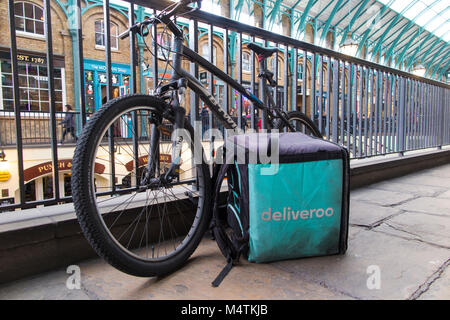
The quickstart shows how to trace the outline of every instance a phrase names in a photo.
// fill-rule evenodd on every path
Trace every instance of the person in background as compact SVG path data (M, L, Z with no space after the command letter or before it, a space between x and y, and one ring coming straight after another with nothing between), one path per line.
M60 143L63 144L66 136L69 132L75 140L76 142L78 138L75 133L75 119L72 106L66 103L65 108L66 113L64 119L60 123L63 127L62 139Z

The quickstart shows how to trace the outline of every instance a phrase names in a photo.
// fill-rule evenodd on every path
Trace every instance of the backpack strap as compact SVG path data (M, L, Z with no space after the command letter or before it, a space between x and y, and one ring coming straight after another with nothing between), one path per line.
M219 199L221 186L224 179L229 168L229 164L223 164L220 169L218 174L214 188L213 197L213 207L212 230L216 241L222 253L227 259L227 264L220 273L217 277L211 284L215 287L219 286L222 281L231 269L233 265L233 262L239 261L240 252L233 243L228 236L225 230L224 223L221 222L218 209L219 205Z

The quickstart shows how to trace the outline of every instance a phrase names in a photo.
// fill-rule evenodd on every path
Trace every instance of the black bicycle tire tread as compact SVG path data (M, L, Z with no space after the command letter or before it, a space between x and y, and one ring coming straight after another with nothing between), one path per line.
M77 174L77 170L81 170L85 161L84 157L73 157L72 171L76 174L72 174L72 185L74 206L80 226L84 235L96 253L107 262L114 267L124 272L132 275L145 277L162 275L173 271L178 266L172 266L166 261L162 262L161 267L159 271L154 270L150 271L142 269L142 270L131 269L116 252L112 252L108 249L110 245L104 242L112 241L99 233L92 216L87 213L90 210L89 205L89 199L86 199L86 192L79 192L79 188L83 186L83 174ZM87 155L86 151L89 146L86 140L89 139L97 121L110 109L113 104L119 103L123 100L135 98L155 100L155 104L161 103L160 99L148 95L138 94L133 94L116 98L106 103L95 112L86 124L85 128L79 138L74 155L80 154ZM183 256L187 258L190 257L197 247L192 245L188 250L183 252ZM209 202L209 197L208 192L205 192L204 213L208 214ZM210 182L205 178L205 183ZM207 226L210 222L204 222ZM177 257L182 256L181 252ZM209 187L205 184L205 188Z
M313 133L316 137L323 138L319 130L312 120L305 114L303 112L296 110L287 113L287 119L290 120L290 119L295 117L306 123L313 129ZM283 128L284 124L282 120L280 119L275 123L274 128L279 129Z

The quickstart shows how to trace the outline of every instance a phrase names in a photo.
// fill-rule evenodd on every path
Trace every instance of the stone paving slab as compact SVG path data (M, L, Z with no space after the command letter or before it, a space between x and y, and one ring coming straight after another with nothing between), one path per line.
M414 185L431 186L447 188L450 188L450 179L445 172L440 176L422 174L421 172L409 175L395 179L396 182L410 184Z
M66 282L69 275L63 270L53 272L34 278L17 281L0 287L0 299L195 299L218 299L253 299L257 300L270 299L352 299L345 295L331 290L316 283L306 281L289 272L284 271L267 264L255 264L244 261L233 269L218 288L212 288L211 283L223 268L226 263L215 242L205 238L199 247L186 265L181 270L162 278L142 278L130 276L121 272L106 264L98 258L78 264L81 270L81 290L69 290L66 286Z
M349 297L330 290L315 283L309 282L297 277L291 273L274 268L269 264L254 264L246 262L234 267L218 288L212 288L211 283L226 264L226 260L221 254L215 242L205 239L189 261L187 265L180 270L162 279L155 278L149 279L132 277L119 272L111 267L106 267L95 262L81 265L82 270L88 275L84 278L83 286L89 291L96 294L99 298L118 299L252 299L258 300L274 299L349 299ZM98 269L102 268L101 274Z
M450 203L449 199L432 197L420 197L399 205L398 208L408 211L417 211L426 213L439 215L450 216Z
M405 212L392 218L384 222L373 230L386 233L392 235L408 239L414 239L450 249L450 217L439 216L415 212Z
M350 202L350 224L370 227L375 225L385 219L394 215L402 213L402 211L398 209L374 204L361 201L353 200L353 196Z
M450 178L450 164L446 164L448 165L444 165L434 168L427 169L420 172L421 175L430 175L439 177L443 177Z
M86 292L82 290L69 290L66 285L66 282L69 276L66 272L66 270L57 270L55 271L38 275L33 277L17 281L0 286L0 300L82 300L89 300L90 298Z
M361 200L380 205L385 206L390 206L395 205L414 198L414 195L411 194L392 191L377 190L373 190L368 188L364 188L360 189L354 190L351 193L351 200Z
M342 256L332 256L291 261L285 261L275 263L283 270L292 272L303 278L323 284L327 287L359 299L407 299L434 273L439 269L440 265L434 262L439 261L447 261L450 257L449 249L437 248L420 242L407 240L377 232L365 230L358 233L349 244L349 248L346 254ZM372 270L367 268L378 268L380 277L380 289L368 289L367 282L370 277L376 276Z
M403 193L412 194L416 196L435 196L446 191L447 189L443 187L423 185L416 184L418 185L402 183L395 182L397 181L397 179L393 179L368 186L368 189L382 189L380 190L399 192Z
M421 294L418 298L418 300L450 300L450 268L448 265L435 281L434 280L429 286L426 291Z
M351 192L350 222L348 252L344 255L301 259L262 264L254 264L243 261L240 265L234 267L219 288L211 288L211 282L223 268L225 260L214 242L205 238L190 260L181 270L163 278L138 278L127 275L113 268L100 259L96 259L80 262L82 286L80 290L70 290L65 286L68 275L65 270L59 270L6 284L0 285L0 299L301 299L450 299L450 164L368 186ZM378 278L380 287L371 288Z
M438 195L437 197L440 198L450 199L450 190L445 192L444 192Z

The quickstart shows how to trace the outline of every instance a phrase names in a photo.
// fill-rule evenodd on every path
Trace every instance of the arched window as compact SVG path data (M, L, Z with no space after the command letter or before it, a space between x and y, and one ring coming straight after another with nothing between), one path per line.
M269 70L272 71L275 75L275 71L276 67L275 65L276 59L277 58L273 57L270 59L270 63ZM278 59L278 72L277 77L280 78L281 78L281 66L282 64L280 59Z
M103 19L100 19L95 21L95 43L96 47L99 47L104 48L105 46L105 30L104 26ZM119 41L118 34L119 34L118 25L112 22L110 24L110 33L111 45L111 49L118 50L118 39Z
M202 46L202 50L201 54L203 58L208 59L206 60L210 61L209 52L209 45L208 43L204 43ZM213 60L212 62L215 66L216 64L216 54L217 50L216 46L213 46Z
M43 9L40 7L34 4L26 2L18 2L14 4L15 18L16 31L40 35L44 35L44 22Z
M246 72L250 72L251 71L250 54L246 52L243 52L242 55L242 71Z

